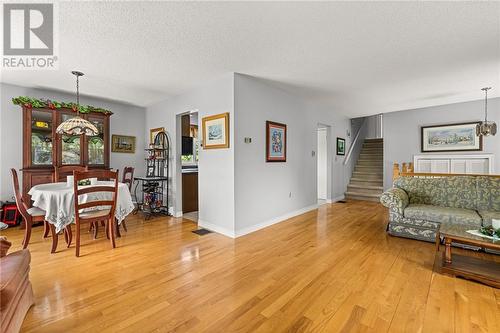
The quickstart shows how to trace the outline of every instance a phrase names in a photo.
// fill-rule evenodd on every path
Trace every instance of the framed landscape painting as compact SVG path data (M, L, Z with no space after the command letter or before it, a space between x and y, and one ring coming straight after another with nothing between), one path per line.
M336 143L336 154L341 156L345 155L345 140L346 139L337 137Z
M266 121L266 162L286 162L287 138L287 125L270 121Z
M421 152L439 152L462 151L480 151L483 149L482 144L482 136L476 135L476 126L479 122L472 122L468 123L464 123L443 125L427 126L423 126L421 129Z
M212 149L229 148L229 113L220 114L206 117L205 116L202 120L203 149Z
M111 152L128 153L135 153L136 138L135 136L131 136L117 135L113 134L112 137L112 145Z

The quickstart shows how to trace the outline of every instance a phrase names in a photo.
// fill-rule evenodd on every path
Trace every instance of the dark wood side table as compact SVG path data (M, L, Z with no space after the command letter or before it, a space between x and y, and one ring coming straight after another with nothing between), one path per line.
M496 240L478 236L468 233L467 231L475 228L465 225L446 223L442 223L436 237L436 248L439 254L439 248L440 238L444 238L444 250L441 256L441 261L438 255L437 257L442 273L477 281L496 288L500 288L500 262L491 261L477 258L471 256L455 254L452 255L452 242L496 250L500 250L500 240Z

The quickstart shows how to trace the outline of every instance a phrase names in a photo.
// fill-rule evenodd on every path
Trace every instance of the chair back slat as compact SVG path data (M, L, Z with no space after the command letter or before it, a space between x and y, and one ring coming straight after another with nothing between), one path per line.
M104 206L111 206L115 203L114 202L113 200L101 200L97 201L93 201L79 204L78 207L79 210L89 208L93 208L97 206L101 207Z
M113 219L115 213L118 189L118 171L100 170L82 171L73 171L74 181L74 190L75 196L74 200L75 208L75 218L77 225L77 229L81 221L80 216L80 210L84 209L101 207L106 206L111 208L108 214L104 216L99 216L100 220L105 219L103 218ZM109 179L115 182L112 186L92 186L81 189L78 188L78 183L80 180L94 178ZM79 195L82 194L101 193L99 192L111 192L112 196L111 200L95 200L84 203L80 203ZM85 219L86 222L88 219Z
M114 187L112 186L105 186L99 185L101 186L93 186L80 189L78 189L77 194L80 195L96 192L114 192Z
M83 171L88 171L88 167L86 166L70 165L66 165L68 166L55 166L54 169L54 173L53 182L56 182L65 181L64 177L70 175L72 175L74 171L85 172Z
M17 172L14 168L11 168L12 179L13 183L13 188L17 207L22 216L26 219L29 215L27 211L29 209L28 208L24 201L21 193L19 187L19 182Z
M134 168L132 167L127 166L126 168L125 166L123 173L123 177L122 182L126 184L129 188L129 190L131 190L133 179L134 172Z

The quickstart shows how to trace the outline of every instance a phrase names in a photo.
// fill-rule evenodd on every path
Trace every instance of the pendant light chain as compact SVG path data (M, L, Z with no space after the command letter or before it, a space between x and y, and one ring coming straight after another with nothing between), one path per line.
M76 75L77 79L76 85L77 91L77 111L76 109L77 113L77 117L79 114L79 75Z
M487 108L488 94L488 90L491 88L485 88L485 122L487 122Z

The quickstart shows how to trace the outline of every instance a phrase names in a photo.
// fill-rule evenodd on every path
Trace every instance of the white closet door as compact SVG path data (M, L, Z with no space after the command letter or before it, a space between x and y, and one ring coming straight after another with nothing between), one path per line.
M450 160L448 159L443 159L439 160L437 159L431 161L431 172L434 173L450 173Z
M463 174L467 173L467 160L463 159L454 159L452 160L451 161L451 173Z
M432 172L431 169L431 160L420 159L422 160L418 160L416 164L416 168L415 172L425 173L429 173Z
M468 160L467 163L467 173L476 174L488 174L489 172L489 164L487 159L476 159L474 160Z

